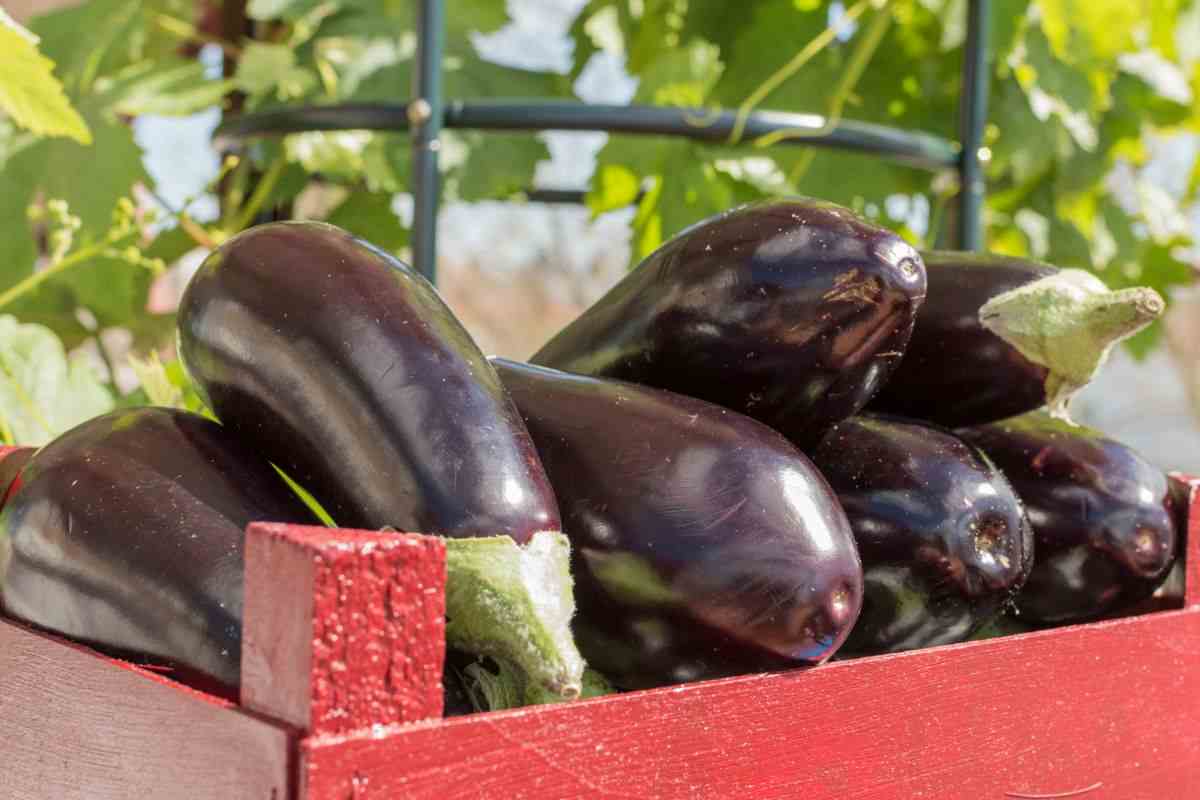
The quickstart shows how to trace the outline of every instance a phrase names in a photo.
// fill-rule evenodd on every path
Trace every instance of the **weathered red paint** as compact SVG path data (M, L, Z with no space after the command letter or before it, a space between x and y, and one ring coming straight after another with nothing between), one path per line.
M290 761L295 734L282 725L247 715L231 704L187 688L158 675L0 619L0 798L7 800L126 800L143 797L158 800L231 799L286 800L294 768Z
M1003 799L1006 792L1048 794L1102 784L1087 800L1191 800L1200 795L1200 669L1200 612L1173 612L827 665L806 671L743 677L525 711L487 714L396 730L387 737L306 740L301 743L302 797L310 800L484 798L768 798L816 800Z
M246 547L246 593L243 628L242 705L317 734L347 733L361 728L442 717L443 699L445 546L440 538L425 536L258 523L248 528Z
M1200 569L1200 496L1192 492L1186 609L907 653L830 664L810 670L738 677L560 705L404 724L433 710L433 680L441 666L444 555L437 540L424 537L257 525L248 533L246 657L242 677L256 705L277 719L311 720L308 735L297 743L284 724L260 719L150 673L0 620L0 729L6 739L0 798L242 798L321 800L476 797L785 798L856 800L1077 797L1087 800L1192 800L1200 792Z
M1185 582L1184 603L1185 609L1200 606L1200 478L1186 478L1178 476L1189 484L1190 488L1188 523L1187 550L1185 556L1186 577Z

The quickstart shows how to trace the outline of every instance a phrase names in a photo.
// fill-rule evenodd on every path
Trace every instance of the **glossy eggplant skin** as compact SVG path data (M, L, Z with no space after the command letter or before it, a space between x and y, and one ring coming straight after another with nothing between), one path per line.
M1033 535L1020 502L1003 475L982 453L945 430L917 422L862 415L840 422L812 453L813 461L834 489L854 531L864 571L863 613L838 655L866 655L914 649L965 640L999 615L1028 577L1033 561Z
M915 316L925 293L925 269L918 253L894 233L877 227L835 204L803 198L760 202L738 208L695 225L668 241L533 356L531 362L575 373L627 380L703 399L763 421L801 446L814 443L831 425L859 410L886 380L906 347Z
M254 520L318 525L312 513L260 455L216 422L189 412L158 407L116 411L78 426L39 450L23 469L0 515L0 597L7 615L114 653L165 663L232 687L239 683L243 577L244 529Z
M1000 422L957 431L962 437L983 449L1004 473L1024 503L1035 535L1035 562L1030 578L1015 602L1022 619L1046 626L1091 620L1135 604L1152 594L1165 578L1176 555L1179 536L1167 477L1133 450L1093 430L1052 419L1041 411Z
M699 400L625 382L579 376L493 358L500 376L524 417L558 495L571 548L578 611L572 627L587 662L621 688L640 688L748 672L821 663L835 653L859 614L862 586L861 566L847 520L831 490L809 460L779 434L745 416Z
M922 253L928 276L928 289L904 357L887 382L868 404L869 410L956 427L983 424L1031 411L1045 404L1046 367L1031 362L979 322L979 310L991 298L1057 272L1054 267L1034 261L997 255L950 251L931 251Z
M36 452L38 448L28 447L19 447L0 458L0 506L4 505L3 500L11 490L10 488L20 472Z
M455 537L508 535L522 543L539 531L560 529L554 496L525 428L485 357L427 281L396 259L332 225L290 222L257 226L230 239L209 256L189 284L179 310L180 351L186 367L217 416L240 437L254 445L315 496L341 527L375 529L385 527Z

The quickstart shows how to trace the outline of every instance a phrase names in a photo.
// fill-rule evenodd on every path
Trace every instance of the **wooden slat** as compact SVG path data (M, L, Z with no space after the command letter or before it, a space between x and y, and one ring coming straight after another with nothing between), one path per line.
M258 523L249 526L246 544L246 594L244 615L241 695L243 706L316 734L346 733L374 726L442 717L442 673L445 650L445 545L439 537Z
M286 728L254 718L223 702L121 662L106 659L93 652L0 619L0 798L7 800L127 800L138 797L159 800L287 800L290 796L292 736Z
M1200 479L1186 476L1177 476L1190 487L1187 544L1185 559L1186 570L1184 607L1200 607Z
M567 705L481 715L394 731L390 736L312 739L301 742L301 797L313 800L364 798L558 798L577 797L850 800L976 800L1077 791L1084 800L1193 800L1200 795L1200 610L1171 612L823 666L812 670L688 685Z
M301 796L309 800L349 800L364 797L446 798L461 797L780 798L814 800L1000 799L1047 795L1102 800L1194 800L1200 793L1200 572L1200 483L1192 481L1187 563L1187 609L823 666L812 670L693 684L568 705L465 717L440 724L393 729L389 735L308 738L301 743Z

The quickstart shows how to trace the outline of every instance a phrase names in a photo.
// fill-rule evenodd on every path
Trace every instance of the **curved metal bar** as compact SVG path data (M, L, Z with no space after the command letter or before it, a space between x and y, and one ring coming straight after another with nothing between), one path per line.
M594 131L647 135L676 136L716 143L727 142L738 115L730 110L689 109L635 105L596 105L571 102L456 101L446 103L444 125L449 128L534 131L551 130ZM821 115L762 111L750 113L745 128L744 141L773 134L780 144L820 146L883 155L912 166L933 170L959 166L959 146L954 142L922 132L910 132L869 123L842 121L830 127ZM352 104L348 105L306 107L249 114L226 121L217 131L218 141L319 130L406 130L409 126L407 104Z

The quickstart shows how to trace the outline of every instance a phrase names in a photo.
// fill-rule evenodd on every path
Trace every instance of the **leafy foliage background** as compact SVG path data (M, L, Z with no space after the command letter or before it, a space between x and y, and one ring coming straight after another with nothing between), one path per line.
M140 351L170 350L171 315L148 312L151 287L163 268L197 247L210 247L265 215L286 215L310 186L344 186L323 216L393 251L403 252L409 239L392 201L408 187L408 152L405 134L356 132L304 134L255 142L222 169L218 219L194 220L187 204L163 205L129 121L140 115L185 115L218 107L225 113L303 104L405 101L415 44L413 0L253 0L220 4L183 0L89 0L32 20L27 31L0 18L0 298L0 314L43 326L70 349L112 328L130 330ZM1136 175L1159 137L1200 131L1200 0L992 0L987 229L988 248L1093 270L1112 286L1146 284L1162 290L1193 279L1186 211L1200 187L1200 163L1191 164L1185 191L1173 193ZM589 0L570 29L575 51L568 74L522 70L482 59L475 41L510 21L504 0L449 0L445 62L447 98L574 98L573 83L596 52L619 54L638 83L635 102L696 107L764 108L812 112L955 136L967 0L753 0ZM681 228L731 205L767 195L801 193L841 202L927 247L953 242L955 177L807 146L799 135L780 143L746 140L715 145L653 138L611 137L599 155L587 202L596 212L636 204L635 254L644 255ZM536 136L449 131L443 149L447 200L519 199L548 150ZM27 423L0 386L1 433ZM220 51L222 67L214 70L196 57L203 45ZM0 382L15 379L0 342ZM1153 328L1133 344L1144 353L1158 334ZM1118 163L1134 178L1118 184L1110 176ZM145 400L144 392L112 402Z

